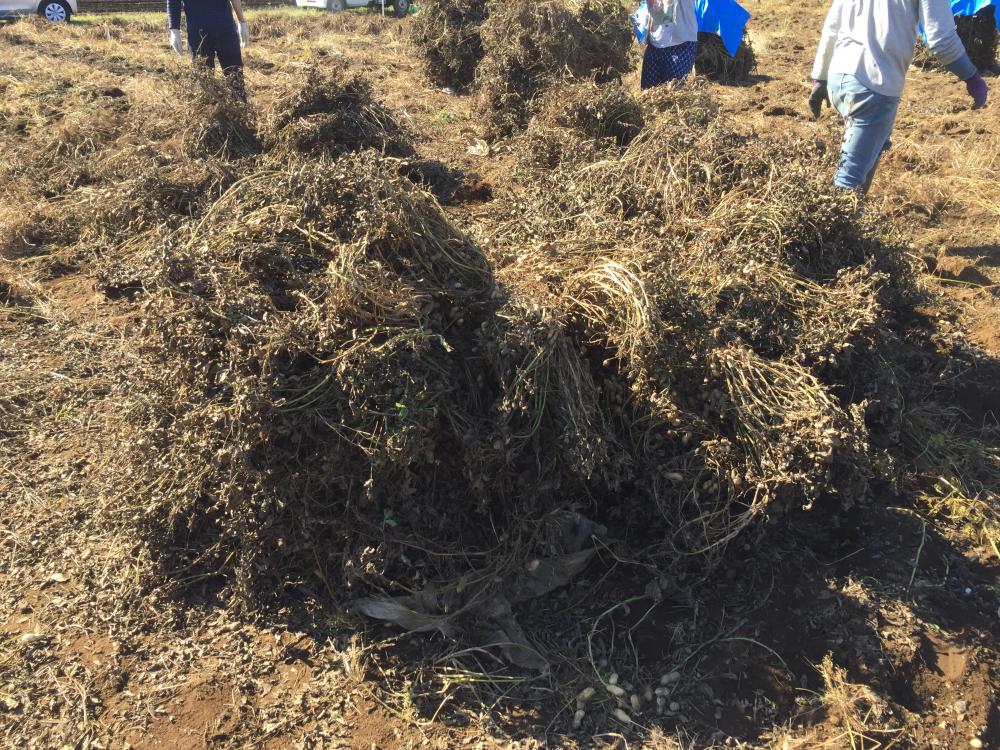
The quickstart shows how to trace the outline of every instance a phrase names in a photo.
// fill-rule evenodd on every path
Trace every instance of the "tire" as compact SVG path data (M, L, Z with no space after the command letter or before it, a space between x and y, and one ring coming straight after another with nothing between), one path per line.
M54 22L69 22L72 15L72 11L68 3L63 0L43 0L38 7L38 15L47 20Z
M397 18L403 18L408 14L410 7L410 0L394 0L393 3L394 13Z
M345 0L328 0L327 9L331 12L341 12L346 10L346 4Z

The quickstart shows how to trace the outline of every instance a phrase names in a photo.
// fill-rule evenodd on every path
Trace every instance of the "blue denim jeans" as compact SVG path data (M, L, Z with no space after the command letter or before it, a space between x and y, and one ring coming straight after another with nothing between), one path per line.
M833 180L839 188L865 191L871 180L876 165L883 151L888 150L891 145L890 139L899 103L898 98L881 95L865 87L855 76L847 74L831 75L828 84L828 91L831 103L845 121L846 129L838 169Z

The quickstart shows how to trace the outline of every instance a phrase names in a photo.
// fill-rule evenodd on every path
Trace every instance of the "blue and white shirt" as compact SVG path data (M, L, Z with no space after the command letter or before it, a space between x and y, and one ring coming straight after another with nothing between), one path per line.
M648 36L648 43L657 48L671 47L687 42L696 42L698 35L698 21L695 11L694 0L647 0L650 22Z

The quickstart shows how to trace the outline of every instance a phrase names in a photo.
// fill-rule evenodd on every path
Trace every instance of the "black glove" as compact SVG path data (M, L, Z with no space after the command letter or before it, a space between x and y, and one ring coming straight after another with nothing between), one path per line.
M809 107L814 119L818 119L821 115L822 111L822 106L824 102L828 105L832 106L830 102L826 81L814 80L812 92L808 100Z

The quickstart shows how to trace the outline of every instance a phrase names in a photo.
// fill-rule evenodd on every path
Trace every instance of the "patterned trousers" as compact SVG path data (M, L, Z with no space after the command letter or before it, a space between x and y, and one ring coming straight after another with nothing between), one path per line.
M647 44L643 59L641 74L641 89L647 89L661 84L667 81L683 78L691 72L694 64L697 47L697 42L686 42L681 44L663 48L658 48L651 44Z

